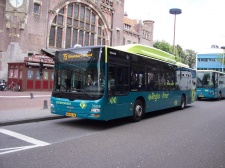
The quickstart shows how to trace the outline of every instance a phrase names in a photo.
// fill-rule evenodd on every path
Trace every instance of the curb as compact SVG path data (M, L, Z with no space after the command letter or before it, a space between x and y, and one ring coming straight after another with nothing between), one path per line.
M15 125L27 123L36 122L44 121L49 120L55 120L59 119L68 118L65 116L55 116L51 117L43 117L41 118L27 119L15 121L1 122L0 125L1 126Z

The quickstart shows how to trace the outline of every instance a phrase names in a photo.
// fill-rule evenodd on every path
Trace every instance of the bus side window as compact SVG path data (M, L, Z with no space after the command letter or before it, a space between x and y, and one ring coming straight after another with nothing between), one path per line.
M138 87L138 83L137 79L136 74L132 74L131 79L131 89L137 89Z
M115 86L115 80L112 74L110 73L109 73L108 86L109 90L112 86Z

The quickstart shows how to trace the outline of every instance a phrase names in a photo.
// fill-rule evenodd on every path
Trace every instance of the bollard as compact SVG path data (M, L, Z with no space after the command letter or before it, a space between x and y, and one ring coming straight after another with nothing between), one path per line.
M44 100L44 105L43 109L48 109L48 105L47 100Z
M33 93L30 93L30 99L33 99Z

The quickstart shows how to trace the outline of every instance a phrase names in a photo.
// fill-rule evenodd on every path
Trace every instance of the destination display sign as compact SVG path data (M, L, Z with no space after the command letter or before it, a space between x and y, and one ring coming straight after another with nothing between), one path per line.
M62 54L63 56L63 60L65 61L73 59L81 58L86 57L91 57L94 55L92 53L78 54L71 54L66 53Z

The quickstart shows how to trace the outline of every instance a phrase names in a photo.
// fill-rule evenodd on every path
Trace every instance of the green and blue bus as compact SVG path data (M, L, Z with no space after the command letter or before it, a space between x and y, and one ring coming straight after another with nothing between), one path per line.
M186 65L176 61L174 56L158 49L138 44L131 44L129 45L115 47L103 46L94 46L73 48L57 51L55 56L54 77L53 91L51 97L51 113L64 116L107 121L124 117L130 117L135 121L141 120L145 113L156 111L168 108L177 107L184 109L185 105L195 102L196 96L196 71L190 68Z
M221 100L220 99L225 97L225 73L213 70L197 70L197 77L196 96L199 101L200 100L204 98Z

